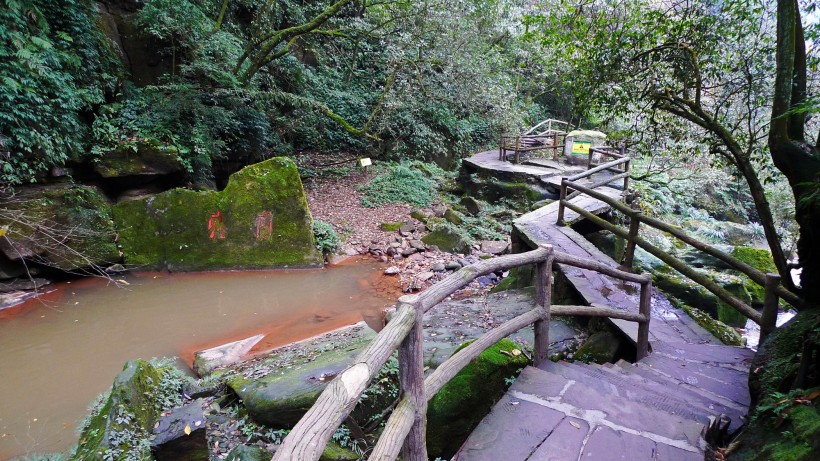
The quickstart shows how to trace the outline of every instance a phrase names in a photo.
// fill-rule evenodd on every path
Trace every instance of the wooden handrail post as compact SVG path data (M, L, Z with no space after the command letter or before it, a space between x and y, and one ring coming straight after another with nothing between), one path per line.
M536 290L536 303L545 310L543 317L534 323L534 344L533 363L537 365L548 359L550 316L551 295L552 289L552 269L554 258L553 246L549 245L543 245L541 246L549 251L545 261L537 265Z
M557 132L553 134L553 161L558 161L558 147L557 149L558 141L558 136Z
M426 446L426 423L427 401L424 390L423 339L423 309L418 295L406 295L399 298L399 303L411 304L416 312L415 322L409 333L399 347L398 351L399 363L399 376L400 386L403 394L408 396L412 403L415 410L414 420L407 437L404 442L402 450L403 459L409 461L428 461Z
M639 232L640 218L640 211L634 215L630 217L630 224L628 237L624 257L623 266L629 269L633 267L634 256L636 248L636 242L635 240Z
M590 148L588 152L587 166L586 168L587 170L591 169L592 165L592 157L595 149L591 147Z
M780 285L781 279L779 275L771 273L767 273L765 277L765 291L764 302L760 325L760 331L759 344L762 344L766 337L775 330L778 310L778 296L775 290Z
M567 189L566 178L562 177L559 197L559 205L557 217L557 225L562 226L564 225L564 220L565 202L567 194Z
M505 140L503 135L501 135L499 145L499 161L501 161L505 160L504 150L504 144Z
M625 171L626 175L624 178L623 191L623 201L626 202L628 193L630 176L629 178L630 165L631 161L632 160L628 160L627 162L623 164L624 166L624 173Z
M639 323L638 328L637 343L636 362L648 356L649 352L649 330L651 315L652 281L649 280L641 284L639 312L644 317L644 321Z
M515 140L515 164L519 164L520 162L520 147L521 149L520 142L520 136L517 136Z

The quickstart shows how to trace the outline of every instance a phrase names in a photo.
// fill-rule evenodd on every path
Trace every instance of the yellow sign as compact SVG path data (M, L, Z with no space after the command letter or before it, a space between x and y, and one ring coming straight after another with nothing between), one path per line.
M581 154L588 155L591 146L590 142L577 141L573 141L572 150L571 149L572 154Z

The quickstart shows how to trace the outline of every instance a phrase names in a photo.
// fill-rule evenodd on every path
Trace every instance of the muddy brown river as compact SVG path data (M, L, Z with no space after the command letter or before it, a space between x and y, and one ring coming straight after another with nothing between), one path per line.
M267 334L257 349L267 349L316 335L363 319L372 324L380 323L384 308L393 304L398 296L395 279L383 276L377 263L359 259L329 269L313 270L191 273L185 274L143 273L116 278L124 280L119 287L103 279L85 279L50 287L52 292L9 309L0 310L0 460L30 454L64 451L77 442L76 429L91 401L108 387L128 359L176 356L189 365L195 351L261 333Z

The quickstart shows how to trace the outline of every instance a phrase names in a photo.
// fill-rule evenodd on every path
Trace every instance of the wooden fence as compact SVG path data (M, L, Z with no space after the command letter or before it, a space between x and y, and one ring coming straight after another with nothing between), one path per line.
M563 224L564 208L569 208L604 229L626 240L627 243L623 263L623 268L632 269L635 247L639 246L691 280L702 286L733 308L761 326L761 340L775 328L779 297L792 305L798 307L802 304L799 297L782 286L779 275L773 274L766 274L726 253L695 239L676 227L632 209L627 205L594 189L619 179L624 178L624 188L628 186L628 167L619 170L616 166L622 163L628 165L628 157L624 156L574 176L562 179L561 185L559 210L557 220L559 224ZM758 312L720 286L711 278L697 271L684 262L658 248L639 235L640 224L644 224L667 233L695 248L720 260L749 277L754 282L764 287L766 292L763 311ZM625 230L573 204L568 200L582 193L604 202L630 218L629 230ZM582 185L577 182L605 169L612 171L626 171L591 185Z
M362 393L393 352L398 350L401 396L368 460L394 461L400 454L405 461L428 461L425 438L427 402L462 369L486 349L512 333L533 323L535 332L533 361L537 364L548 358L550 316L555 315L601 316L638 322L637 358L644 358L648 353L648 342L652 285L651 277L620 270L599 262L553 251L552 246L547 245L531 251L483 261L457 271L421 294L400 297L394 317L345 371L340 373L326 388L315 403L287 436L273 457L274 461L296 460L303 461L318 460L331 436L349 415ZM422 322L424 314L454 292L481 276L493 272L531 264L536 264L536 301L533 309L491 330L447 360L428 376L424 376ZM641 289L637 312L592 306L551 305L552 272L555 262L597 271L622 280L639 284Z
M552 150L552 159L557 161L559 154L565 146L565 142L566 132L556 132L534 135L518 135L514 136L506 135L501 136L499 144L499 160L506 160L509 151L514 153L514 163L521 163L522 154L538 151L543 151Z

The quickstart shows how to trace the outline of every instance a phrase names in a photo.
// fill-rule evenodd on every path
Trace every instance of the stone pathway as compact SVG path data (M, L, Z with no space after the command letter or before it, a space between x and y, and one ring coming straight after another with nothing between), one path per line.
M681 311L673 307L657 290L653 293L650 329L651 356L635 364L624 362L602 365L561 362L548 362L524 370L506 394L473 432L454 459L461 461L499 460L671 460L703 460L706 446L701 434L711 420L726 414L731 420L728 430L733 431L741 425L749 406L748 374L753 352L747 349L725 346ZM556 226L557 202L520 217L514 224L513 245L533 247L549 243L558 251L598 260L616 268L619 264L598 250L571 228ZM592 271L561 265L560 269L587 304L636 311L638 300L638 287ZM599 215L609 210L605 203L580 195L574 202ZM613 320L613 324L634 341L637 331L637 323ZM567 210L566 222L577 222L580 218ZM619 196L621 191L601 187L608 195Z

